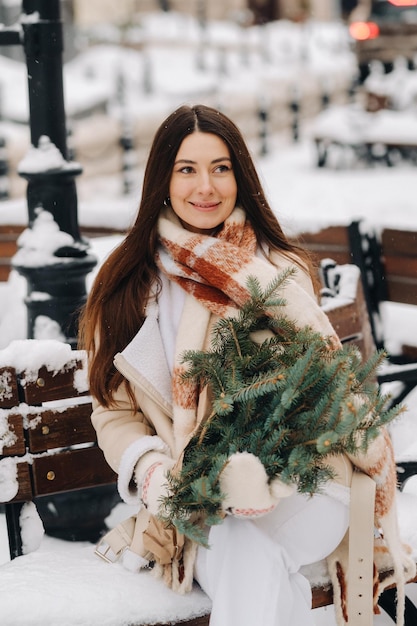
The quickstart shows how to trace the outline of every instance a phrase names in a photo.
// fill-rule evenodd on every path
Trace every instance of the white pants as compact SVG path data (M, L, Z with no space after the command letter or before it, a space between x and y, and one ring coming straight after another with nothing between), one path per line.
M326 495L309 496L297 493L280 501L273 512L257 520L244 520L227 516L222 524L212 527L209 534L209 550L199 546L195 567L195 577L212 601L211 626L314 626L314 621L311 609L311 591L309 582L299 571L300 567L325 558L340 542L348 528L349 510L347 505Z

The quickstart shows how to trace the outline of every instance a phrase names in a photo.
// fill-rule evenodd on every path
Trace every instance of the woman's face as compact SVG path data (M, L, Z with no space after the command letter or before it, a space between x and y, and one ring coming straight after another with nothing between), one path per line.
M169 190L171 206L185 228L192 232L209 234L225 221L235 207L237 195L237 185L232 166L229 149L224 141L216 135L197 131L187 136L181 144L176 157L170 181Z

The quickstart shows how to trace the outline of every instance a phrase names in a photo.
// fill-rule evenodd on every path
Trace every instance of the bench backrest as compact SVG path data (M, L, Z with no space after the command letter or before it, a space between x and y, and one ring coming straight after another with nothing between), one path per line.
M45 363L36 372L28 370L16 371L15 367L7 366L0 369L0 414L3 420L3 435L0 439L3 443L0 462L7 459L15 464L17 476L16 484L17 490L11 501L18 502L32 500L38 496L107 484L115 481L116 476L105 460L103 454L97 445L95 432L91 424L90 417L92 409L85 382L86 365L85 356L81 351L73 351L69 349L67 362L57 371L48 369L48 355L45 353ZM30 349L34 344L28 339L28 361L30 358ZM53 345L48 340L48 350Z
M376 230L364 220L355 220L349 224L329 226L300 234L299 239L312 253L318 261L330 257L338 263L353 263L360 267L364 294L375 342L378 348L384 346L380 316L380 304L385 300L402 303L417 305L417 232L390 228L385 228Z
M375 351L375 346L359 269L351 264L337 265L333 259L323 259L320 266L321 281L323 285L322 294L322 306L343 344L347 343L357 345L365 360Z

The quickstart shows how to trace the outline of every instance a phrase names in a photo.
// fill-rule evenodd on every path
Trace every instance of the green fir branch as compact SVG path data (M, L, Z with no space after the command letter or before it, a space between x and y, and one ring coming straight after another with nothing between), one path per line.
M285 482L296 484L298 491L305 493L316 493L335 475L327 462L328 455L365 450L384 427L401 413L401 406L386 410L387 400L376 383L376 371L385 357L384 353L377 353L364 363L357 347L346 346L334 351L329 337L322 337L308 326L300 328L285 315L285 301L278 293L292 276L293 270L281 273L264 291L256 277L250 277L247 282L250 297L236 317L220 319L213 330L210 351L186 351L183 361L189 365L182 379L192 379L202 388L208 385L213 399L211 414L199 426L185 450L181 473L168 475L170 495L163 500L163 519L194 540L206 544L206 536L203 527L221 523L223 518L222 501L219 478L230 456L236 452L249 451L259 457L270 479L278 475ZM260 342L255 341L257 331L270 331L270 336Z

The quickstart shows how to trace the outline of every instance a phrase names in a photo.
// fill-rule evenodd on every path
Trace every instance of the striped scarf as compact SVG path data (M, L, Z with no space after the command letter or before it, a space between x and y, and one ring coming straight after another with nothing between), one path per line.
M172 210L168 209L159 221L160 246L157 256L157 263L161 271L204 305L210 311L220 317L228 316L247 299L248 294L241 278L252 265L257 245L255 234L243 211L237 207L226 221L216 237L193 233L183 229Z
M264 290L276 276L291 265L291 261L283 256L279 257L280 267L274 265L265 257L256 254L258 246L254 231L243 210L237 207L225 221L222 228L215 237L191 232L184 229L171 207L164 210L159 219L158 228L160 244L156 257L157 266L168 278L181 286L186 293L185 303L178 330L175 349L172 385L174 431L178 455L197 424L198 388L192 380L183 381L182 375L187 366L181 361L186 350L201 350L209 345L209 333L217 318L233 316L250 297L246 282L249 276L255 276ZM324 336L335 334L330 322L317 303L295 280L289 279L282 291L282 295L287 300L286 314L300 326L309 325Z
M177 283L212 313L219 317L233 316L250 297L247 287L248 276L256 276L263 290L281 272L290 265L297 266L288 259L285 262L282 256L282 267L277 267L266 259L256 255L257 249L257 241L254 231L243 210L237 206L227 219L216 237L193 233L184 229L170 207L161 216L158 223L160 245L156 258L156 262L160 270L171 280ZM324 335L335 335L334 331L327 317L313 299L293 281L289 280L282 294L287 299L286 314L300 326L308 325Z

